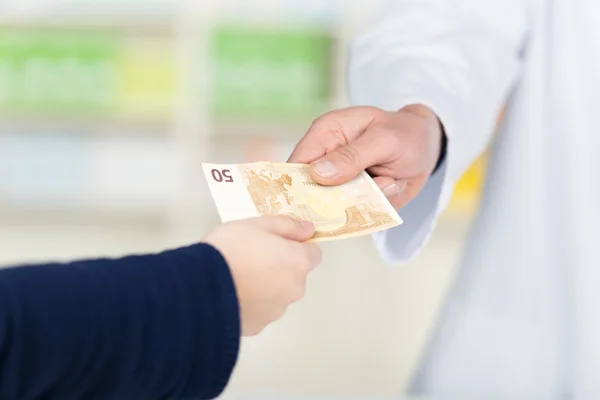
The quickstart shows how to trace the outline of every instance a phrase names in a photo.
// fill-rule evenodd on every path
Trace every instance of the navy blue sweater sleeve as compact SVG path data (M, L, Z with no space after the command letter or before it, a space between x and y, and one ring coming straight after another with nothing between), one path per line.
M95 400L211 399L219 395L227 383L237 358L240 338L239 310L234 284L227 265L218 251L207 245L199 244L154 255L131 256L119 259L100 259L61 264L29 266L0 270L0 399Z

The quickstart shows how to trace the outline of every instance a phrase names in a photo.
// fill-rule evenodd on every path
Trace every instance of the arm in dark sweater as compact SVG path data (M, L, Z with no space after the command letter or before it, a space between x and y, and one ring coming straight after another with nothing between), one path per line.
M237 358L240 336L239 310L233 281L225 261L213 247L201 244L159 254L25 267L0 270L0 399L104 400L207 399L218 396L228 381Z

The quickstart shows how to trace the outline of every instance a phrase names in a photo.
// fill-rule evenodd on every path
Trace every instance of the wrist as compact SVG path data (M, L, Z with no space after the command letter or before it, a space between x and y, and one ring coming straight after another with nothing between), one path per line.
M403 112L407 112L426 119L430 121L438 121L437 115L428 107L422 104L410 104L399 110Z
M430 125L427 130L431 133L431 141L432 151L434 155L434 160L430 176L435 173L441 166L445 160L447 149L447 137L445 133L443 125L435 112L428 107L422 104L412 104L403 107L400 111L409 113L427 120Z

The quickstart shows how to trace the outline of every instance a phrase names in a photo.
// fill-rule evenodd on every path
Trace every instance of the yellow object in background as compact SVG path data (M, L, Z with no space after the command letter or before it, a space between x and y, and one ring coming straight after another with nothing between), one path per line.
M485 176L486 158L485 153L469 168L456 185L453 195L448 208L448 212L473 212L477 206L480 198Z
M474 212L479 204L483 187L485 177L485 173L487 165L487 155L485 152L480 158L476 160L460 179L456 186L448 208L449 213L457 212L468 213ZM498 129L504 117L505 110L504 106L500 111L497 118L496 125Z
M172 111L176 93L179 83L176 68L174 49L174 44L167 39L150 38L140 38L125 40L119 57L119 71L117 83L118 91L118 109L120 113L130 117L144 118L150 116L167 120L172 117Z

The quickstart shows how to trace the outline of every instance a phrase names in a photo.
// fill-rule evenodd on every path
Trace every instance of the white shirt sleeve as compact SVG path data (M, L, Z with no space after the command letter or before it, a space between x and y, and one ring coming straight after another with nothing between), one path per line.
M398 227L375 235L375 243L382 254L388 261L397 262L411 260L427 242L436 221L450 200L454 186L466 170L485 149L493 134L498 114L520 70L530 20L528 0L396 0L390 2L383 15L365 32L356 39L351 49L349 71L350 96L352 104L376 106L393 112L409 104L423 104L433 110L443 124L448 140L447 154L443 166L433 175L417 198L399 212L406 223Z

